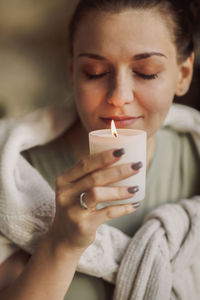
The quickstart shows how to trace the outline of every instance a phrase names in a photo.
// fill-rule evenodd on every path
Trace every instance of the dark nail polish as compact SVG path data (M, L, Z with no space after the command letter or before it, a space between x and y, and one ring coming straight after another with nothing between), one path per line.
M132 166L131 166L133 170L137 170L141 168L142 168L143 165L142 162L139 162L132 164Z
M139 191L139 186L135 186L133 187L129 187L128 190L129 193L135 193Z
M119 157L123 155L124 153L125 155L125 151L122 147L121 149L115 150L113 153L114 158L115 157Z
M141 207L139 206L141 205L140 202L135 202L137 203L133 203L132 206L135 208Z

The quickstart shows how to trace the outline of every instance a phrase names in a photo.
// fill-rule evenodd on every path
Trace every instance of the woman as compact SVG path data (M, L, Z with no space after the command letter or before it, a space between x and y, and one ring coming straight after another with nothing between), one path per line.
M26 150L22 153L26 160L20 158L19 167L24 170L21 177L15 176L15 185L29 192L34 201L40 203L39 199L45 203L54 194L40 193L40 182L44 181L41 190L47 191L46 181L54 188L55 179L56 205L56 212L53 223L47 212L51 226L41 234L39 221L35 229L31 219L26 219L27 210L18 217L17 213L21 208L13 203L13 208L17 216L9 219L2 224L1 230L3 235L25 250L10 249L4 257L0 270L1 282L1 299L62 299L66 293L66 299L111 299L114 287L101 279L92 277L75 272L81 256L95 240L96 231L99 226L106 222L122 231L106 226L107 231L115 232L113 240L114 245L118 236L123 239L124 251L129 241L127 236L132 236L141 225L145 214L161 204L178 201L184 198L190 198L200 193L197 180L200 172L198 167L199 157L196 147L189 134L181 133L169 128L160 129L168 113L175 95L182 96L188 91L192 78L194 57L192 35L182 10L177 10L177 1L113 1L80 1L70 25L70 76L74 94L74 98L79 117L75 123L70 119L70 128L58 123L65 118L60 115L60 119L51 117L54 122L53 126L46 121L45 117L37 122L25 118L19 126L28 140L18 144L19 151ZM124 165L112 166L124 153L124 149L114 149L92 156L88 156L88 132L92 130L106 128L113 118L118 128L129 128L146 130L148 136L147 175L147 194L142 206L138 209L139 204L107 207L101 210L96 210L96 205L101 202L130 198L137 192L137 187L108 187L107 185L137 174L142 166L141 162L134 162ZM9 185L5 191L2 183L2 199L15 194L9 194ZM34 236L38 245L31 258L26 251L32 252ZM45 215L40 214L39 208L35 218L45 223ZM21 226L15 231L14 224L22 217ZM13 127L17 136L22 136L11 122L8 133ZM28 232L20 244L20 236L24 230ZM95 267L88 263L88 268L93 269L89 274L95 274ZM29 172L39 181L29 181ZM83 204L80 204L80 196L84 191ZM29 197L25 197L24 203L31 202ZM12 224L9 230L5 227L7 223ZM37 177L36 168L43 177ZM100 262L104 271L107 266ZM133 299L144 299L140 295ZM13 232L17 232L19 236L13 236ZM31 214L36 211L32 207ZM40 125L48 124L45 128Z

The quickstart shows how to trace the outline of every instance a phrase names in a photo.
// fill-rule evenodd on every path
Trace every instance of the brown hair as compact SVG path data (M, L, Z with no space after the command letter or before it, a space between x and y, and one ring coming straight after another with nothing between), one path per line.
M194 48L193 36L191 22L189 18L188 10L188 6L183 5L184 1L174 0L119 0L80 0L80 1L72 17L71 21L69 25L69 41L70 53L73 57L73 48L74 38L78 27L81 21L87 14L89 12L96 10L104 12L116 13L130 8L135 9L154 9L161 13L168 27L171 31L173 39L177 49L177 57L179 62L183 61L193 52ZM185 0L186 4L189 0Z

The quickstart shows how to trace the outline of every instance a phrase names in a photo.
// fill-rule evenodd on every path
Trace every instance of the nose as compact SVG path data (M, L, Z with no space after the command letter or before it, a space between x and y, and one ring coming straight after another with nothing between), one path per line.
M107 102L112 105L120 107L120 106L124 106L125 104L129 104L134 101L133 83L129 76L126 76L126 74L121 74L117 76L110 85L109 90L107 96Z

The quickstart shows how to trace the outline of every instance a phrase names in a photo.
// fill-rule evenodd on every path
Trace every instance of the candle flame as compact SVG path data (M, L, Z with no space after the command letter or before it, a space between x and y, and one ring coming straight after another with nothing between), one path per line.
M118 133L116 129L116 127L113 119L111 122L111 130L112 134L114 137L118 137Z

